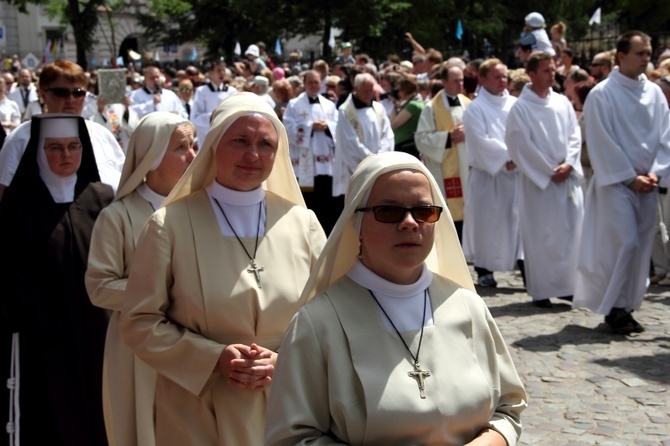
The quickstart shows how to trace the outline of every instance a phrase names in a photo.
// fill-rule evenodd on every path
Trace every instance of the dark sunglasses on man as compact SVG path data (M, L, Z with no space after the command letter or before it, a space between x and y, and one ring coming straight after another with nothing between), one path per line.
M78 99L82 98L86 96L86 90L80 88L72 89L65 88L61 87L54 87L52 88L48 88L45 90L50 92L55 96L59 98L67 98L71 96Z
M409 208L391 205L378 205L380 206L365 207L356 209L356 212L373 212L376 221L384 223L398 223L402 221L407 213L410 212L414 220L418 222L433 223L439 220L443 207L431 205L418 206Z

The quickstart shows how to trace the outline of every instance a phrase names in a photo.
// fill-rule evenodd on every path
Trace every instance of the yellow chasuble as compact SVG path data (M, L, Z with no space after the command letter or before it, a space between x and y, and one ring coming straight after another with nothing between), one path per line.
M461 180L459 164L459 158L457 145L452 144L452 148L448 150L445 158L442 163L442 172L444 180L444 188L448 207L452 215L454 221L461 221L464 217L464 210L463 187ZM435 96L431 101L437 131L451 131L455 126L450 110L445 107L441 92ZM465 108L471 101L463 95L458 95L462 107Z

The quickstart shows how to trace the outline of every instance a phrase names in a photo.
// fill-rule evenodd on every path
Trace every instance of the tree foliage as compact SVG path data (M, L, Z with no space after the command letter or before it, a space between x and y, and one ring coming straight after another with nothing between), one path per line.
M330 58L329 36L331 27L341 30L338 39L352 41L357 48L378 59L395 52L406 58L410 57L411 49L404 37L405 32L410 32L426 48L432 47L442 51L445 57L467 51L471 57L480 56L484 37L492 44L496 55L503 58L510 57L523 26L523 17L534 10L544 14L548 26L560 20L568 24L568 40L582 38L589 29L588 20L598 7L602 8L603 18L619 25L620 31L639 29L653 33L670 27L670 3L652 0L510 0L503 2L496 0L472 0L467 2L422 0L290 0L148 0L150 13L138 17L153 43L180 43L194 39L206 45L208 57L224 56L231 61L236 41L246 45L261 40L271 43L278 37L286 38L298 35L321 35L323 57ZM92 48L94 34L101 15L120 0L7 0L25 13L27 3L47 5L48 10L64 24L72 25L77 48L77 63L86 67L86 52ZM458 19L462 22L464 33L460 41L455 35Z
M86 52L91 49L94 43L94 38L95 30L98 24L98 7L105 4L107 0L90 0L86 1L80 0L8 0L8 3L16 5L20 12L27 13L26 5L29 3L40 5L47 5L47 9L52 17L58 17L64 25L68 24L72 26L76 47L77 59L77 63L85 69L87 68Z

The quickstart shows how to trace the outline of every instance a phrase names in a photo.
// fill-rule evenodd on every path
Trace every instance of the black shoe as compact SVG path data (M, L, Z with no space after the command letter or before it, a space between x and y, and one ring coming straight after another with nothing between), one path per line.
M631 314L623 308L613 308L607 316L605 316L605 321L610 327L613 333L626 335L635 332L641 332L639 331L635 331L640 329L644 332L644 328L633 319ZM640 327L636 329L636 325Z
M493 274L491 272L490 274L486 274L479 277L478 280L478 285L482 287L492 288L496 288L497 286L497 282L494 278Z
M571 295L567 295L569 296L561 296L556 298L562 300L563 300L571 302L573 301L573 296Z
M533 306L534 305L541 308L552 308L553 304L551 303L550 299L546 298L548 299L536 300L532 300Z

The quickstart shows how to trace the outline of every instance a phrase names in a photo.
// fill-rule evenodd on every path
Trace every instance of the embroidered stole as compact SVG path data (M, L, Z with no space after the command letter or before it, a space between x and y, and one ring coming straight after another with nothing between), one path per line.
M444 180L444 188L448 207L454 221L461 221L464 217L464 211L463 186L461 179L459 164L459 148L462 144L457 145L452 143L451 149L447 150L447 154L442 163L442 172ZM437 131L450 131L456 126L451 111L445 106L443 96L444 92L439 93L431 101ZM459 94L459 99L463 110L471 101L464 96Z

